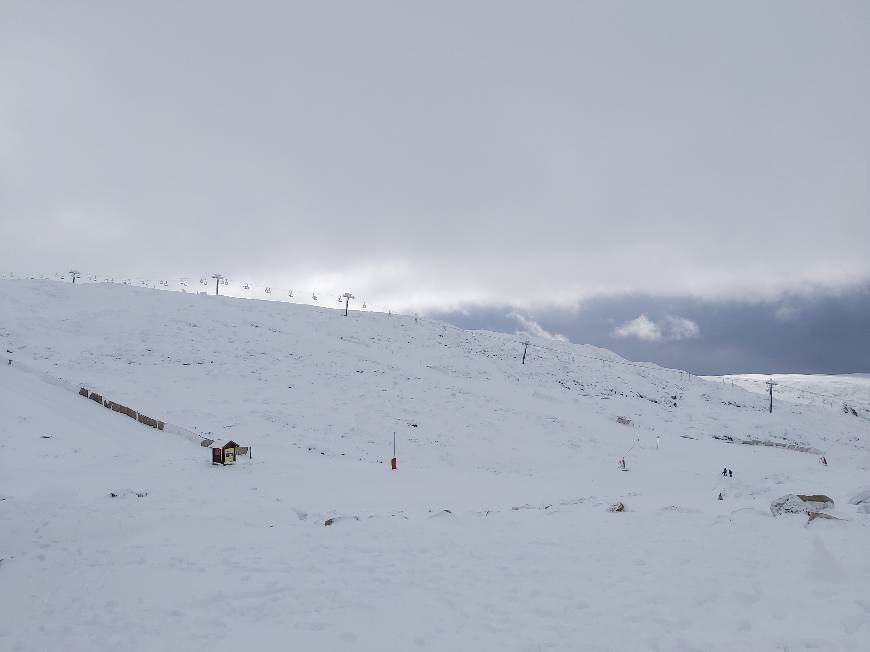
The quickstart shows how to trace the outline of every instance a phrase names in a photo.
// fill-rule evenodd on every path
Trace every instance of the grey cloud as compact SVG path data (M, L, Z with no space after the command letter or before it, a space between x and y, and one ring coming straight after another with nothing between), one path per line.
M775 301L713 301L684 296L659 297L635 294L595 298L569 308L552 307L536 311L530 316L545 329L564 334L573 342L593 344L611 349L630 359L650 361L669 367L684 369L700 374L744 373L867 373L870 368L870 285L849 292L797 294ZM613 329L644 314L653 325L678 314L697 324L701 337L676 340L661 338L613 337ZM513 333L516 326L509 309L466 306L463 312L440 312L432 314L465 328L486 328ZM800 315L799 319L782 320L780 313L783 305Z
M216 271L288 287L357 293L394 309L479 304L539 307L624 292L712 297L773 297L805 287L855 287L870 278L870 184L870 49L870 4L798 1L754 3L399 2L331 3L96 2L88 5L12 1L0 7L0 228L6 272L52 272L73 265L99 275L192 276Z

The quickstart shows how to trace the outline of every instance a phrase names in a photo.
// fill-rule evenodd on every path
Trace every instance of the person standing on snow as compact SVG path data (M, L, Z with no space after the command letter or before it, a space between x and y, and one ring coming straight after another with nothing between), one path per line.
M656 449L659 449L660 447L660 436L657 435L656 438Z
M727 468L723 467L723 469L722 473L723 477L727 477Z

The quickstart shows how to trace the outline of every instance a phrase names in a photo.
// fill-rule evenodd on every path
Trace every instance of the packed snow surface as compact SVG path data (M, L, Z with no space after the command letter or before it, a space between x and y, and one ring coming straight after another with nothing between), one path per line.
M1 281L0 286L0 445L0 650L868 650L870 645L870 516L848 501L870 487L869 422L829 404L777 401L771 415L764 394L648 364L633 363L596 347L533 339L523 366L521 337L469 331L414 317L329 309L101 284L73 285L47 281ZM770 514L770 502L789 493L830 495L834 520ZM76 394L81 386L167 423L164 432L148 427ZM197 435L252 447L234 466L212 466L210 450L196 444ZM395 432L399 470L389 470ZM626 511L608 511L619 500Z

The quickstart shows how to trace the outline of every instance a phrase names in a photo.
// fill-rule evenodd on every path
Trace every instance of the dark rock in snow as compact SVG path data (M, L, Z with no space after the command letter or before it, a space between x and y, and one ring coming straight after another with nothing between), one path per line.
M358 521L360 517L356 516L335 516L337 517L332 517L326 520L324 523L325 526L331 526L339 522L347 520L351 520Z
M834 502L830 497L823 495L802 495L788 494L775 500L771 504L770 509L773 516L778 516L785 513L789 514L807 514L811 512L817 512L834 507Z

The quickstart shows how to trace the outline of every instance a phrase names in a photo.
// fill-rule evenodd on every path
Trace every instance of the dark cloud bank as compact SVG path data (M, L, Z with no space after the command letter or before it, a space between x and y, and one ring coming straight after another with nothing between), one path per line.
M435 313L431 315L464 328L493 330L511 333L530 329L516 317L517 313L536 322L549 333L564 335L574 343L586 343L608 348L629 359L649 361L668 367L685 369L697 374L758 373L855 373L870 371L870 289L870 285L846 293L788 297L775 302L708 301L684 297L665 298L637 295L599 298L584 302L575 309L538 310L531 314L508 307L468 307L461 311ZM679 326L688 322L695 324L698 332Z

